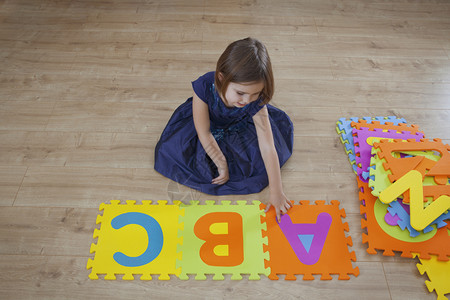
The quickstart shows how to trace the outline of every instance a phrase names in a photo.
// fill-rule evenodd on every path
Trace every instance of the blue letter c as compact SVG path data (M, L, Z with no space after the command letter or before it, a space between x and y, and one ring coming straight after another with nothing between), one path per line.
M119 229L127 225L134 224L142 226L146 231L148 235L148 246L144 253L136 257L131 257L117 251L113 256L114 260L121 265L128 267L138 267L149 263L155 259L161 252L163 245L163 233L160 224L152 217L143 213L133 212L128 212L115 217L111 222L111 226L115 229Z

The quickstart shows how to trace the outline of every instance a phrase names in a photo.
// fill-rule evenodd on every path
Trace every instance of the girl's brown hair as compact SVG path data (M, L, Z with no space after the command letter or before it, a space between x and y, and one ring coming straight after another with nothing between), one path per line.
M274 90L274 82L271 62L266 47L259 41L249 37L232 43L227 47L220 57L217 63L215 75L215 86L221 97L225 97L226 91L230 82L239 83L258 82L263 81L264 87L260 95L263 104L267 104L273 96Z

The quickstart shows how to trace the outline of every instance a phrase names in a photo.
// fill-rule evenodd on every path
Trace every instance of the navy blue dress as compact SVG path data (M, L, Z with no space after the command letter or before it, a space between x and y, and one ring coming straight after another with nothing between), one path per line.
M193 120L192 105L192 98L188 99L175 110L164 130L156 146L155 153L155 170L167 177L177 182L205 193L214 195L247 194L261 192L268 184L268 178L258 144L256 129L252 117L263 107L260 100L254 101L242 108L235 107L231 108L227 107L220 98L214 86L214 72L209 72L202 76L192 83L194 91L209 107L210 123L210 129L227 161L229 172L229 181L222 185L211 184L212 179L219 175L216 166L206 153L198 138ZM281 110L267 104L275 145L281 167L292 154L293 142L293 125L289 117Z

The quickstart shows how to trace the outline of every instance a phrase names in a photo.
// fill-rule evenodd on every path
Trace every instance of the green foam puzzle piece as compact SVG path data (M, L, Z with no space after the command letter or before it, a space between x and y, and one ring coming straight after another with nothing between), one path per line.
M254 200L253 204L247 205L245 201L237 201L237 205L231 205L231 201L222 201L220 205L214 205L216 201L206 201L206 205L199 205L199 201L192 201L190 205L182 205L185 212L184 216L180 218L184 224L183 239L182 245L179 245L179 249L182 253L182 260L177 260L177 267L180 267L182 271L178 278L185 280L189 279L189 275L195 275L195 280L206 280L206 274L214 274L213 280L224 280L224 274L232 274L231 279L236 280L242 279L241 274L249 274L249 280L260 280L260 274L268 275L271 271L265 268L264 261L269 259L268 254L263 251L263 244L267 244L267 237L262 238L262 230L266 230L266 224L261 222L261 217L265 214L260 207L260 202ZM196 234L194 228L197 222L203 217L212 213L221 213L237 213L242 216L243 248L243 260L239 265L221 266L211 265L204 261L199 254L201 248L207 241L200 239ZM212 225L208 230L212 233L214 230ZM228 228L225 226L218 226L218 228Z

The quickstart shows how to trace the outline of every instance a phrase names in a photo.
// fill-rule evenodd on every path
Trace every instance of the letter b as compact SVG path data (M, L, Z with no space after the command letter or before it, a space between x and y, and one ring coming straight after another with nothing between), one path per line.
M243 241L243 224L242 217L240 214L233 212L213 212L205 215L198 219L194 227L194 232L197 237L205 241L205 242L200 249L200 257L205 264L212 266L236 266L241 264L244 260ZM219 230L214 230L214 228L219 228ZM224 248L228 251L223 251Z

